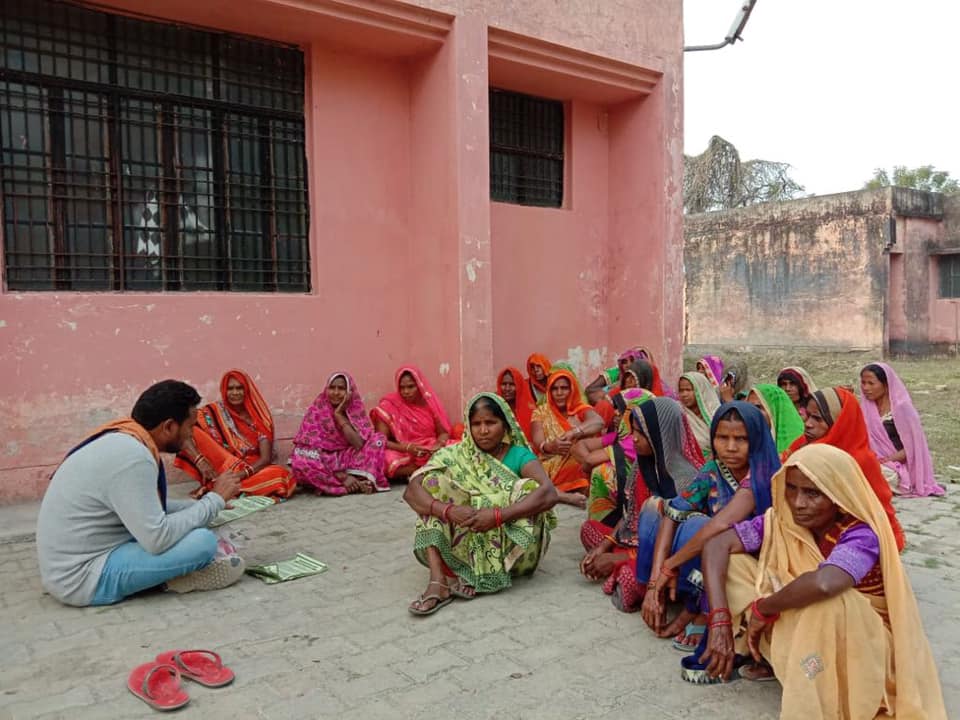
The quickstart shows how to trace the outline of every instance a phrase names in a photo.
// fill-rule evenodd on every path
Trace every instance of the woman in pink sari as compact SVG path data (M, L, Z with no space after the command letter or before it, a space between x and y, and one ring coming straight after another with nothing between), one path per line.
M943 495L946 491L935 481L932 460L919 415L904 384L891 367L883 362L866 365L861 371L861 404L869 435L870 445L878 457L885 476L894 483L894 491L904 497L919 497L931 495Z
M293 475L298 484L311 487L319 494L339 496L351 493L371 493L377 491L388 491L390 487L384 475L384 455L386 448L386 439L383 434L376 432L364 408L360 393L352 377L347 372L336 372L328 378L324 392L319 395L308 410L293 441L294 447L291 459Z
M386 436L385 470L387 478L396 479L407 478L430 459L435 452L450 442L452 428L446 412L427 381L416 367L408 365L398 369L395 376L397 391L384 397L370 413L376 430Z

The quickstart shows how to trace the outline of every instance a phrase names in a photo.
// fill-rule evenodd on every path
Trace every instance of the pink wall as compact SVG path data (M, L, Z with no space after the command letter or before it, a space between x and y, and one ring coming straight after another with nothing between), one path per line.
M186 379L212 400L224 369L240 366L254 376L275 412L279 437L288 439L329 372L346 367L355 374L369 404L391 388L394 367L414 361L428 373L452 417L458 416L463 397L491 385L496 366L521 361L533 349L573 358L584 347L584 366L599 367L625 346L646 342L680 368L680 217L678 196L681 137L679 88L682 37L680 5L643 0L612 0L583 7L538 0L520 4L506 0L425 0L417 4L380 0L359 2L256 0L217 2L114 0L117 9L297 43L305 49L308 70L306 115L311 217L312 294L300 295L189 293L0 293L0 412L5 419L0 454L0 502L39 497L54 464L88 429L128 411L140 390L166 376ZM526 92L570 86L569 203L563 210L541 210L489 202L487 93L491 82L491 28L516 33L523 48L503 68L528 67ZM542 323L549 313L564 320L556 326ZM626 271L642 262L643 272Z

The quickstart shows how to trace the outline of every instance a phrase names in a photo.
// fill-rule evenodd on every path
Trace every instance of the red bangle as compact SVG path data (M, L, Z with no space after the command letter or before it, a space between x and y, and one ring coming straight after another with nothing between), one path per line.
M496 526L501 527L503 523L502 518L502 512L500 507L496 507L494 510Z
M724 607L720 607L710 611L708 614L708 624L715 622L715 616L720 615L725 615L727 620L732 621L732 614L729 609Z
M448 503L442 512L441 517L445 522L449 522L449 516L448 518L449 513L453 506L453 503Z
M719 620L708 624L708 629L712 630L716 628L723 627L732 627L732 621L728 620Z
M759 620L765 624L771 624L777 621L780 616L779 612L772 615L764 615L759 609L758 605L760 598L756 598L751 604L751 610L753 617Z

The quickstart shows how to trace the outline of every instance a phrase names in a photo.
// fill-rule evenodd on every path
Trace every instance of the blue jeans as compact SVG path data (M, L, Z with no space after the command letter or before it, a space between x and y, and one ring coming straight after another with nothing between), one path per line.
M116 603L131 595L162 584L167 581L205 567L214 559L217 547L217 537L211 530L200 528L192 531L165 552L155 555L148 552L138 543L133 540L115 548L109 555L99 580L96 592L90 605L107 605Z

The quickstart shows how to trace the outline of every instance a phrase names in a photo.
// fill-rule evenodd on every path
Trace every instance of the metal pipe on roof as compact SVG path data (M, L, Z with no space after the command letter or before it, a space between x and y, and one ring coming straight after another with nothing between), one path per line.
M738 40L743 40L742 33L745 27L757 0L745 0L732 25L728 33L723 42L710 45L686 46L683 48L684 52L703 51L707 51L720 49L728 45L732 45Z

